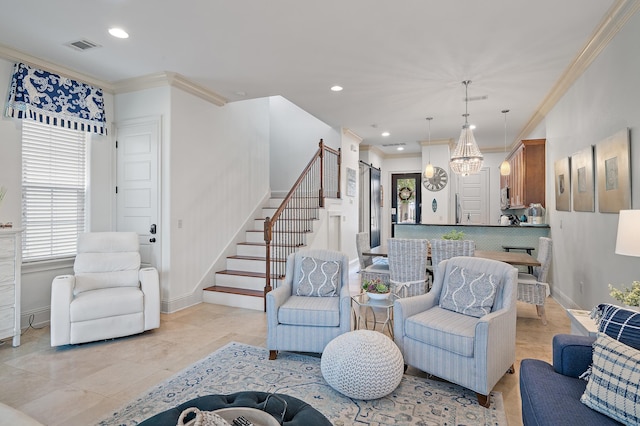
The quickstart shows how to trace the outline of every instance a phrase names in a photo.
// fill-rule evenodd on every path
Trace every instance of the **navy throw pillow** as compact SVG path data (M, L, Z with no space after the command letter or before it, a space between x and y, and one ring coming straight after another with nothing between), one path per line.
M599 318L598 327L598 331L602 332L626 345L634 348L640 351L640 312L629 310L615 305L607 304L601 304L596 307L596 317Z

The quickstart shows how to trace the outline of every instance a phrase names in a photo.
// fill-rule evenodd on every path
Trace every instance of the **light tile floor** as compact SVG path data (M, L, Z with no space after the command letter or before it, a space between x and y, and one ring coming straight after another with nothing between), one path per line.
M209 304L200 304L175 313L161 315L161 328L140 335L108 341L56 348L50 348L49 328L28 329L23 333L21 346L13 349L9 339L0 347L0 401L25 412L46 425L91 425L148 389L228 343L234 341L259 346L266 345L266 315L262 312ZM554 334L570 332L570 323L563 308L550 298L547 307L548 326L544 326L536 316L535 306L518 303L516 374L506 374L494 389L503 393L509 425L522 425L518 379L519 363L522 358L537 358L551 361L551 340ZM357 277L352 280L352 292L358 292ZM408 374L421 375L425 373L409 368Z

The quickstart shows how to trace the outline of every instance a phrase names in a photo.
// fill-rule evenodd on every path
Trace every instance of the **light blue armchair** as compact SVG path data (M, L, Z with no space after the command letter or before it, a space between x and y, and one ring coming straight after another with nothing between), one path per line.
M267 337L267 347L270 352L270 359L276 359L278 351L286 351L322 353L326 345L337 336L351 330L351 310L349 286L349 259L345 254L330 250L306 249L291 254L288 258L284 283L266 295L268 332ZM331 292L331 284L335 288ZM318 292L324 296L319 297ZM311 293L314 295L302 295Z
M505 263L491 260L464 256L444 260L436 270L433 288L428 294L396 300L394 304L394 339L402 353L406 364L438 377L467 388L477 393L479 403L487 408L490 403L489 393L506 371L512 372L515 360L517 269ZM479 303L482 308L471 307Z

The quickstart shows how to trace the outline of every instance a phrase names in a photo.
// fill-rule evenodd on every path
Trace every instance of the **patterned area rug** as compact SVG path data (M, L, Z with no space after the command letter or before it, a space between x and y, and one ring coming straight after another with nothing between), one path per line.
M475 393L454 384L405 375L397 389L386 397L369 401L356 400L346 397L332 389L323 378L320 367L320 357L283 352L273 361L269 361L267 349L233 342L220 349L152 389L99 423L99 425L135 425L145 419L196 397L211 394L226 394L250 390L286 394L303 400L324 414L336 426L357 425L422 425L426 426L447 425L507 425L501 392L492 392L490 410L478 405Z

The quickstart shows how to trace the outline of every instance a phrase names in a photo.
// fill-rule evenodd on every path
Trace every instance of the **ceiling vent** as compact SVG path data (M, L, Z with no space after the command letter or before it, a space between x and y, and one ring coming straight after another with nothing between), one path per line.
M101 46L94 42L84 39L81 40L79 40L67 43L66 45L76 50L81 51L85 51L91 49L96 48Z
M388 144L382 144L383 147L402 146L406 145L406 143L390 143Z
M488 99L488 95L484 95L482 96L476 96L465 98L463 98L463 102L469 101L469 102L482 100L486 100Z

